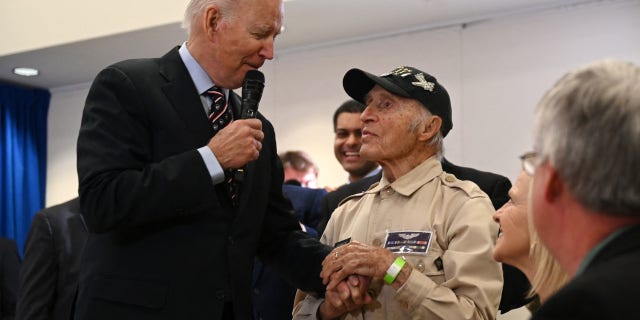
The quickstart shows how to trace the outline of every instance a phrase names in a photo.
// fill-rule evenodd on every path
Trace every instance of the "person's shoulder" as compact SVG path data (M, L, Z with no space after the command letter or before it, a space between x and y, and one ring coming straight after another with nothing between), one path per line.
M501 182L502 183L510 183L508 178L499 174L491 172L479 170L474 168L460 166L453 164L445 159L442 162L443 170L448 173L455 175L458 179L463 180L469 180L474 182L479 185L485 183L492 184Z
M177 65L182 61L178 52L178 47L172 49L163 56L162 57L144 58L130 58L113 63L105 68L104 70L115 69L133 76L138 75L148 77L143 72L151 70L159 70L163 64Z
M296 196L306 198L321 198L325 196L328 192L324 189L320 188L309 188L295 185L287 184L283 184L283 194L290 196Z
M376 181L369 185L366 189L362 190L359 190L354 193L347 195L340 201L338 205L340 206L349 201L356 200L357 200L363 197L367 194L367 191L372 189L379 185L379 181Z
M43 209L36 213L31 224L46 224L49 229L56 229L68 225L70 220L83 220L80 210L79 198L77 197L63 203L57 204Z
M471 198L484 197L488 197L485 192L483 192L477 184L472 181L468 180L461 180L455 175L451 173L443 171L438 177L439 180L442 186L449 190L453 192L460 192L467 197Z
M77 197L72 199L65 202L50 206L39 211L37 214L42 214L47 216L56 215L71 215L80 214L80 207L79 198Z
M371 186L380 180L382 174L376 174L376 175L365 177L359 180L343 185L339 187L335 190L329 193L331 195L347 197L347 196L363 192L371 188Z
M16 240L0 237L0 249L4 252L17 252L17 245L15 241Z
M103 71L112 70L116 70L120 72L125 73L129 75L136 75L149 70L154 69L158 69L157 58L136 58L134 59L129 59L116 62L106 67Z

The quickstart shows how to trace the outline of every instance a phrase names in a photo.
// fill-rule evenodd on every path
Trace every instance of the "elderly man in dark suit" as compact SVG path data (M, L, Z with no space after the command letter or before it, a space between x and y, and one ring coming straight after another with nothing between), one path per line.
M65 202L39 211L33 218L25 246L23 263L20 271L16 319L37 319L66 320L71 319L77 288L77 279L80 266L80 257L85 244L88 232L80 211L79 199L75 198Z
M256 119L240 119L240 97L231 91L241 86L247 72L259 68L274 57L274 40L282 27L283 5L281 0L192 0L187 7L184 24L189 30L188 41L159 58L124 61L108 67L98 74L87 97L78 140L78 168L81 209L90 232L83 254L75 316L79 319L248 319L251 315L251 275L255 255L281 273L285 278L297 287L316 292L324 290L319 274L322 261L330 249L302 231L290 204L282 194L283 172L276 151L274 128L259 112ZM233 172L241 168L245 174L241 182Z
M628 62L605 60L572 71L565 75L544 95L537 108L534 129L534 150L523 157L526 171L533 176L531 197L533 222L540 240L558 261L571 279L569 283L544 302L531 319L640 319L640 309L637 301L640 296L640 191L640 172L637 167L640 162L640 66Z

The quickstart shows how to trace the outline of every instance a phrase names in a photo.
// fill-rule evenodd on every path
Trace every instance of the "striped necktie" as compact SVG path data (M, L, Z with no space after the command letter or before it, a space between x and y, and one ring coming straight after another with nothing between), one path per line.
M227 125L233 121L233 115L232 111L227 102L223 91L219 88L214 86L205 92L204 95L208 97L212 100L209 116L209 120L211 121L213 128L216 133Z
M215 86L205 92L204 95L210 98L212 102L208 117L212 124L215 134L234 120L233 113L228 104L223 91ZM225 179L227 190L234 206L237 206L237 201L239 193L240 183L234 179L235 170L225 170Z

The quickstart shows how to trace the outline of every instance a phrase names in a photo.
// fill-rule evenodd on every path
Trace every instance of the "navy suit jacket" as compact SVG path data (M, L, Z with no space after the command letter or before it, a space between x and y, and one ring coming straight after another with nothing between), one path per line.
M71 319L77 288L77 279L80 266L80 257L87 238L88 232L80 211L79 199L75 198L64 203L41 210L33 218L25 246L23 263L20 272L16 319L43 320L67 320Z
M640 264L640 226L635 226L625 232L606 245L594 258L583 273L578 275L546 301L534 314L531 320L548 320L554 319L572 320L597 320L640 319L640 309L637 302L640 297L640 273L638 272Z
M90 90L85 104L78 142L78 168L81 209L90 232L82 257L75 319L221 319L225 305L232 304L236 319L249 319L251 315L251 280L254 257L258 256L298 287L320 293L324 288L318 275L324 258L331 249L301 231L290 204L282 194L283 169L277 154L274 128L260 113L264 137L259 158L246 165L237 208L232 205L223 183L214 185L197 148L205 146L215 133L205 114L202 102L176 47L161 58L122 61L99 72ZM235 114L239 117L240 97L232 91L228 100Z
M505 177L494 173L482 171L471 168L458 166L451 163L444 158L441 162L443 170L448 173L455 175L460 180L468 180L473 182L489 196L495 209L499 208L509 200L508 190L512 187L510 181ZM503 314L508 311L526 305L531 299L526 298L530 288L530 284L524 274L518 269L507 264L502 264L504 276L504 284L499 309ZM321 214L323 218L318 231L322 234L331 214L342 200L348 196L367 190L373 183L378 182L381 178L382 172L376 175L362 179L340 187L327 195L323 201Z
M322 218L320 213L321 203L324 198L328 193L325 189L308 188L295 185L284 184L283 187L283 193L291 202L297 217L299 221L303 223L307 229L307 233L319 238L317 227Z

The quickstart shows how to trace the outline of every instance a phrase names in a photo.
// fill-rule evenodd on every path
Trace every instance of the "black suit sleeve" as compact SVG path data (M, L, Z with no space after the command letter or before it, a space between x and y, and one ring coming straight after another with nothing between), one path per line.
M27 238L25 246L24 260L21 268L19 280L19 295L16 313L17 319L40 319L45 320L51 318L51 313L55 302L56 284L59 271L57 261L57 256L50 223L44 213L40 212L34 216Z
M321 263L332 248L321 244L318 240L302 231L295 216L291 202L285 198L282 192L283 171L281 162L274 152L271 162L275 164L271 171L271 183L267 213L263 222L262 235L260 240L259 255L261 260L280 273L283 278L296 287L306 291L324 293L324 286L319 275L322 267ZM270 127L264 130L271 133Z
M509 201L509 197L508 192L512 185L508 179L504 178L496 179L496 180L490 191L489 196L495 209L497 210L503 206L503 205Z
M319 235L322 235L325 229L333 210L330 208L334 207L332 204L335 193L331 192L325 195L321 201L320 218L317 229Z

